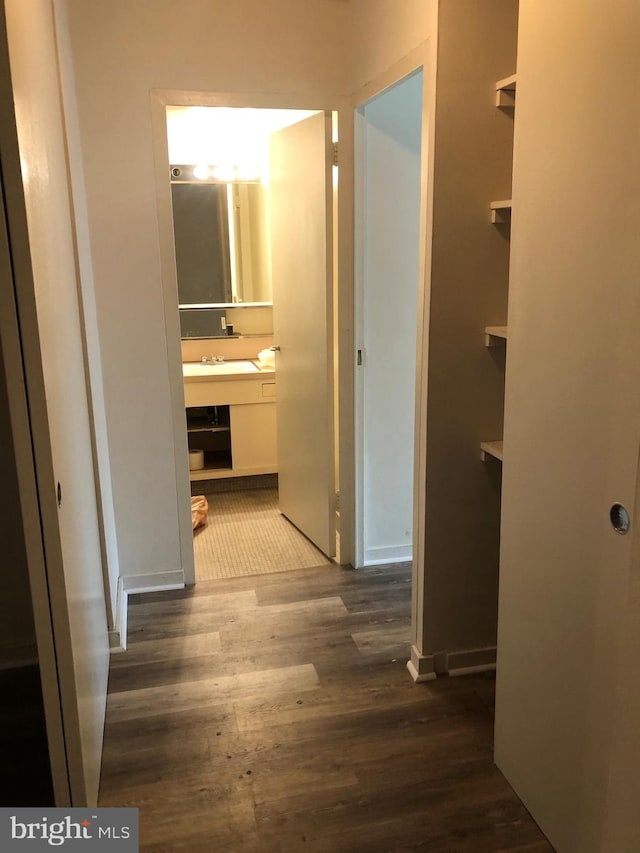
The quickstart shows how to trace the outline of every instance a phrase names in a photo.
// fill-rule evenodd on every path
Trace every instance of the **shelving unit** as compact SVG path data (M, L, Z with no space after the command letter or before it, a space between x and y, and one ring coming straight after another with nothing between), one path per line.
M231 436L230 427L230 415L229 406L208 406L187 408L187 423L188 445L190 450L196 449L204 451L204 468L190 471L190 480L194 481L229 476L232 468Z
M202 469L190 471L190 481L194 482L202 480L209 480L221 478L227 478L233 476L233 471L226 457L222 457L217 458L209 453L205 453L205 467Z
M512 114L515 107L517 75L515 74L497 81L495 85L496 91L496 106ZM512 199L490 201L490 222L497 226L504 225L511 226ZM488 347L504 346L508 339L508 325L500 326L484 326L485 344ZM480 454L482 461L486 462L489 457L503 463L503 440L497 440L480 442Z
M223 433L231 431L229 426L206 426L202 426L192 427L188 427L188 434L195 433L203 432L210 433Z
M503 458L503 440L498 441L485 441L480 443L481 460L485 463L487 456L490 456L502 462Z
M517 73L496 82L496 107L504 109L514 109L515 105L516 93Z
M511 219L512 199L490 202L490 208L491 224L503 224L510 223Z
M505 324L504 326L486 326L484 330L485 334L485 346L492 347L506 341L508 336L508 328Z

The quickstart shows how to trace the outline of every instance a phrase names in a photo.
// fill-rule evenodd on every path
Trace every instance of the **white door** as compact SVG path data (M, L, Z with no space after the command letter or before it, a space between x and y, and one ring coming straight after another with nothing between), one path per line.
M0 641L0 654L3 664L8 660L13 667L32 668L34 656L39 666L53 789L56 805L70 806L70 793L63 724L60 708L60 692L56 669L55 651L44 555L40 530L41 520L33 459L34 452L26 393L19 325L16 313L14 281L5 217L0 218L0 372L2 416L2 454L3 494L7 504L0 519L3 540L3 551L11 556L10 570L2 580L2 603L3 629ZM29 588L30 595L21 594L25 584ZM4 205L4 196L0 186L0 204ZM35 630L36 649L32 648ZM31 604L32 617L27 611Z
M640 524L638 498L638 454L640 439L640 205L639 87L620 87L620 68L628 81L640 79L640 54L637 48L640 13L625 0L600 4L571 0L525 0L520 7L505 417L495 746L496 762L559 853L629 853L640 850L640 664ZM609 517L612 505L626 505L632 524L626 536L616 532Z
M276 355L279 495L280 511L328 557L335 555L334 425L333 412L333 356L332 169L331 114L319 113L272 135L270 149L270 191L274 324L274 340L279 349Z
M10 363L14 383L23 364L37 484L37 536L41 535L46 563L46 585L57 661L47 660L43 680L58 680L69 786L67 797L55 791L60 805L94 805L97 799L106 699L109 654L90 417L85 372L72 211L70 197L64 121L62 117L52 4L43 0L27 4L14 0L5 3L8 45L0 41L0 75L6 83L0 97L0 146L16 303L23 357ZM43 633L36 624L41 662Z

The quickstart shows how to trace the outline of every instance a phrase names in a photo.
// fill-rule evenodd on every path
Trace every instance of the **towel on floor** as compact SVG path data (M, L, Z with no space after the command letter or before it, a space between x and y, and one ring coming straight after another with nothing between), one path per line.
M205 496L201 495L202 496L191 496L191 503L192 528L195 532L197 528L206 524L208 509L208 503Z

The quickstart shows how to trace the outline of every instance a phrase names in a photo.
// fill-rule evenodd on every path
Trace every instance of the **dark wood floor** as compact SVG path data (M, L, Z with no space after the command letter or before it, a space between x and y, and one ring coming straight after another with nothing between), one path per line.
M436 853L518 851L541 853L552 850L492 762L493 682L489 676L471 676L414 685L406 669L409 632L410 576L408 568L381 568L355 572L327 566L293 573L199 583L196 589L131 598L128 652L112 659L100 805L140 807L142 851L235 851L292 851L362 851L368 853L420 850Z

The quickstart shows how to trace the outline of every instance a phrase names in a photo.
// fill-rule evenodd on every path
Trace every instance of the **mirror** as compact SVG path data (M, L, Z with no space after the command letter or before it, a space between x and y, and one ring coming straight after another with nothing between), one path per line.
M194 177L194 166L171 165L171 187L179 303L182 308L198 306L208 307L253 304L271 304L272 298L266 188L260 183L239 181L225 182L209 179L199 180Z

